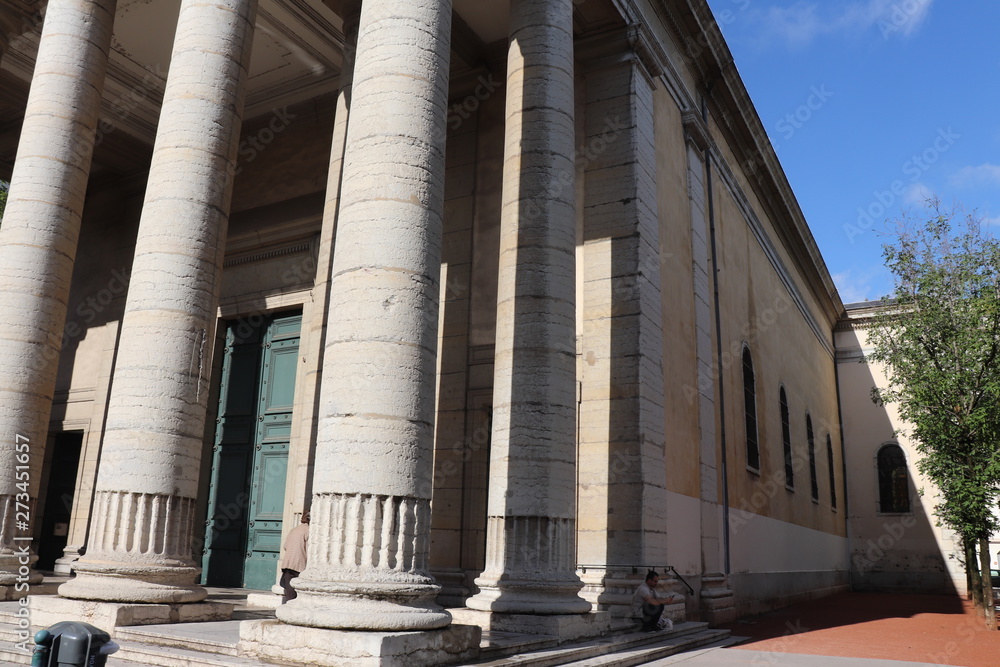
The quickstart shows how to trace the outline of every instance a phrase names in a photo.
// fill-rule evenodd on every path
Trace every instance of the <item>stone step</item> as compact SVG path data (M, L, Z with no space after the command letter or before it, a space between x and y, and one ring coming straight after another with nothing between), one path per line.
M204 652L198 650L173 646L162 646L130 641L128 642L119 642L121 649L107 660L107 667L259 667L272 664L238 656Z
M157 646L182 648L214 654L234 656L238 655L237 646L239 639L239 621L219 621L211 622L123 627L118 628L116 632L116 641L123 647L132 644L147 644Z
M715 644L721 644L727 637L729 631L723 630L706 630L699 632L679 637L670 637L651 645L639 646L592 658L565 663L565 667L632 667L636 665L645 665L651 661L681 654L686 654L695 649Z
M676 624L670 632L638 632L610 635L578 643L530 649L500 657L485 650L480 660L473 664L477 667L498 667L515 665L519 667L551 667L570 664L623 652L658 647L668 643L678 652L719 640L729 635L728 630L710 630L706 623L688 622ZM653 657L668 655L654 652Z
M710 630L705 623L677 623L671 632L632 632L618 633L573 644L559 644L555 637L494 632L484 632L482 658L474 664L478 667L554 667L560 665L575 665L579 667L626 667L660 661L678 653L705 647L720 647L739 643L745 639L729 636L729 630ZM237 655L239 621L229 621L128 627L116 629L116 641L122 648L108 660L108 667L260 667L266 663ZM13 613L17 608L0 602L0 665L29 665L31 654L15 651L17 636Z
M742 637L732 636L725 639L694 649L663 658L655 659L649 662L641 663L645 667L670 667L679 663L683 663L694 658L713 651L739 645L749 640L749 637Z
M14 650L12 643L5 643L0 646L0 664L7 665L30 665L31 659L31 653L24 653Z
M481 645L481 660L497 660L506 656L552 648L558 646L559 642L558 638L541 635L532 635L484 630L482 634Z

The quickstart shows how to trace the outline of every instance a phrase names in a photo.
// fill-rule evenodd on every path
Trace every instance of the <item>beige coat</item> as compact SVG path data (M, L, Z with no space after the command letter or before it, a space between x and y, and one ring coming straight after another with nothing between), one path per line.
M288 533L284 546L285 554L280 564L280 568L301 572L305 569L307 561L307 546L309 530L309 524L299 524Z

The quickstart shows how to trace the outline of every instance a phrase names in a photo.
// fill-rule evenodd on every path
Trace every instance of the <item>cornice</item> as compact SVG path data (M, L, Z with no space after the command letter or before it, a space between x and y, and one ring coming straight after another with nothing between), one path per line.
M690 143L698 150L703 152L715 148L713 143L708 129L701 115L697 112L693 110L689 110L682 113L682 121L686 140Z
M640 5L651 8L679 49L679 55L673 50L670 57L662 46L658 49L662 56L659 80L673 96L681 111L686 139L701 152L706 150L754 236L803 317L828 353L833 356L831 328L839 318L843 308L818 249L792 193L741 79L733 66L732 56L705 0L614 0L627 21L642 23L644 15ZM772 239L707 124L702 119L697 91L690 89L679 68L687 66L704 89L700 94L709 96L711 116L733 150L751 187L765 207L764 211L818 302L824 311L828 322L822 324L817 320ZM636 34L653 33L644 25Z

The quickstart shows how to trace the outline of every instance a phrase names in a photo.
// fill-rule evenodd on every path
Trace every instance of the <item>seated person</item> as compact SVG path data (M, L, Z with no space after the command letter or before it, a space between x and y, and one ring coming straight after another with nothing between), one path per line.
M639 586L632 599L632 616L643 620L642 631L651 631L657 629L666 604L677 602L680 596L671 593L665 598L657 598L655 590L659 580L659 574L654 570L648 570L644 583ZM665 630L672 630L673 622L666 618Z

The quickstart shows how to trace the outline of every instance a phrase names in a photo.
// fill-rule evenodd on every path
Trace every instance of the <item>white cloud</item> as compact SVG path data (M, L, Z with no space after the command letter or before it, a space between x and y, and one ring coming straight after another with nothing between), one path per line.
M977 166L966 166L956 172L952 177L952 184L958 187L970 187L986 185L1000 185L1000 166L988 163Z
M832 278L840 295L842 302L846 304L881 299L885 294L878 293L876 283L883 285L887 279L886 270L882 265L860 270L853 267L842 272L833 274Z
M927 200L935 198L935 193L926 185L922 183L916 183L907 188L902 197L902 204L905 206L924 206L927 202Z
M876 28L885 40L897 34L908 37L915 33L924 22L934 0L859 0L831 7L838 3L826 3L821 11L819 4L800 0L789 6L783 7L770 6L765 12L756 12L757 20L763 24L762 37L766 41L779 40L794 48L806 46L819 35L827 34L857 36Z
M812 41L814 37L823 30L823 24L817 12L818 5L799 2L790 7L770 7L763 19L768 38L776 38L796 47L803 46Z

